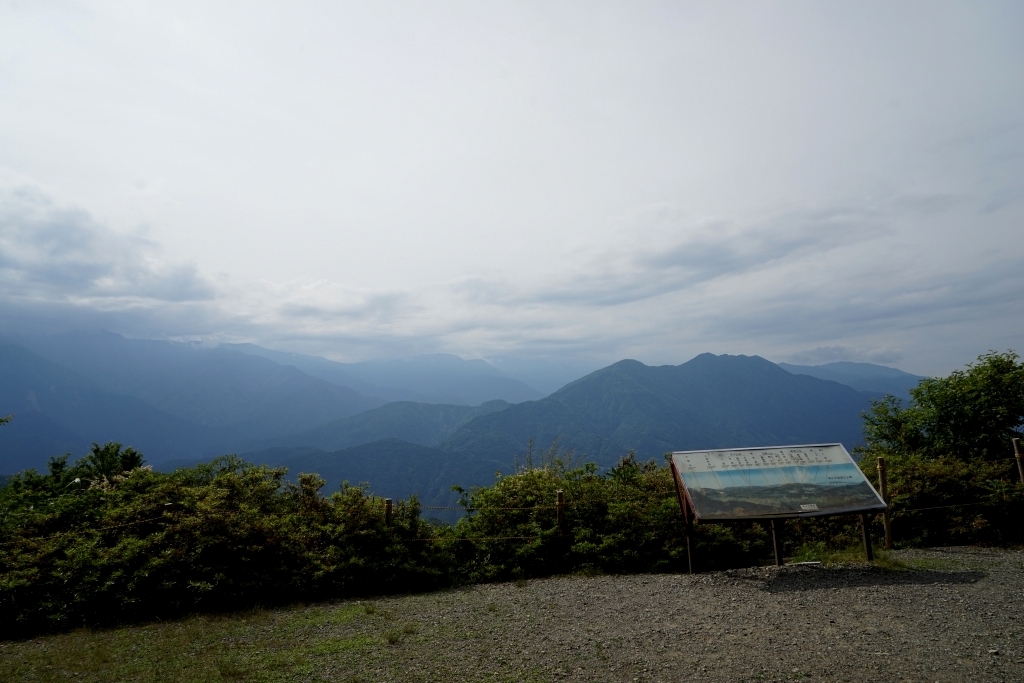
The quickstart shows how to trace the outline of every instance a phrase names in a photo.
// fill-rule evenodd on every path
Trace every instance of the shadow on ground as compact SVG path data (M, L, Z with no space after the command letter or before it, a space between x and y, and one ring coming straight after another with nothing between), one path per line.
M771 592L795 592L837 588L906 585L958 585L975 583L988 575L984 572L975 570L949 571L939 571L923 569L906 569L894 570L875 567L801 567L739 569L725 572L728 577L759 582L763 590Z

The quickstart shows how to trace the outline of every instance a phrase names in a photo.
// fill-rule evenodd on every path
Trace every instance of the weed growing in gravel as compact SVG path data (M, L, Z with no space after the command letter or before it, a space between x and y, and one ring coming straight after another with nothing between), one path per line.
M375 603L365 603L363 608L366 615L374 615L377 611L377 607Z
M861 563L865 562L863 546L857 545L837 550L828 548L826 544L819 542L807 543L799 547L793 557L788 559L792 562L820 562L825 565L831 565ZM902 570L910 568L905 562L897 559L888 551L878 548L873 548L874 560L874 565L887 570Z
M389 630L384 635L385 641L390 645L395 645L399 643L403 634L397 630Z

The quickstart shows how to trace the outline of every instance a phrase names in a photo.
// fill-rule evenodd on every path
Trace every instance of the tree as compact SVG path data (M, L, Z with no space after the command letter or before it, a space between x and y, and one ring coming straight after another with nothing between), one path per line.
M877 455L918 455L928 458L950 456L964 460L997 458L1007 454L1012 438L1021 436L1024 423L1024 365L1015 352L998 353L990 351L962 370L956 370L947 377L923 379L911 392L911 404L905 408L892 395L873 403L871 411L865 415L865 453Z

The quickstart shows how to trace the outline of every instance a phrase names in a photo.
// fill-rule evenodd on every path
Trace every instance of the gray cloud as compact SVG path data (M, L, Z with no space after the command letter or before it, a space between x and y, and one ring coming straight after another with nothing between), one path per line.
M728 221L717 220L688 224L680 220L677 213L660 207L654 211L659 217L672 216L673 220L659 221L653 226L634 225L640 235L628 228L616 247L588 257L578 269L567 264L565 275L558 271L535 285L478 277L465 279L453 285L453 291L470 302L510 306L553 304L604 307L632 303L686 290L718 279L761 270L785 260L806 258L849 245L869 241L886 233L882 212L841 206L799 212L794 211L742 228ZM638 225L650 220L648 210L635 219Z
M44 305L59 302L79 302L100 308L174 302L210 301L215 294L211 284L190 265L165 265L158 260L159 250L156 244L141 237L116 234L98 223L82 209L61 207L39 189L23 185L18 187L0 188L0 279L8 301Z
M703 350L755 353L803 363L855 360L890 363L922 355L916 347L943 328L971 329L997 318L1021 321L1024 259L1014 252L990 252L981 268L924 268L910 272L881 254L904 238L899 226L907 220L937 220L964 209L963 202L929 197L898 198L857 211L846 203L766 217L743 225L737 220L690 221L666 207L642 211L622 226L617 249L601 248L582 255L582 267L527 281L491 278L464 279L453 285L378 291L324 281L222 282L215 290L194 268L168 267L153 261L158 246L135 236L118 236L80 210L60 207L41 193L20 191L3 194L0 274L10 286L0 303L0 328L104 327L134 336L219 341L254 341L278 347L352 358L449 351L475 356L522 358L592 367L629 355L650 362L680 362ZM1021 324L1010 322L1010 335L1020 335ZM864 261L863 252L881 255Z
M442 351L477 357L540 359L554 366L592 367L628 356L652 363L681 362L700 352L758 353L772 358L896 360L921 375L949 371L989 348L1024 347L1020 226L1024 221L1024 61L1018 31L1024 12L1020 5L948 5L943 10L879 3L716 6L669 3L607 5L601 9L543 4L481 4L468 13L458 5L328 3L281 8L229 2L150 4L130 13L88 0L84 11L29 3L0 10L0 173L21 179L0 192L0 330L97 325L135 337L243 341L348 359Z

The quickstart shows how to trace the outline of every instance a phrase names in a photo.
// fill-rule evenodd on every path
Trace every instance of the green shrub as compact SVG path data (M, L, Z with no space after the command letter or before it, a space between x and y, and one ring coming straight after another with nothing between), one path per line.
M630 454L606 474L598 474L594 464L573 467L570 454L538 468L527 468L512 476L499 478L493 486L464 493L464 503L471 513L453 528L452 539L483 539L451 542L467 581L505 580L567 572L596 571L613 573L687 571L685 528L670 470L653 462L640 463ZM702 525L695 528L691 542L699 568L708 569L755 563L769 551L770 540L762 527L754 524ZM558 489L564 492L564 525L560 534L554 505Z
M420 590L446 584L452 574L450 555L434 544L409 540L433 535L432 527L420 519L416 500L398 502L391 528L384 523L382 502L349 485L326 499L318 493L324 481L315 475L299 475L297 485L284 483L285 470L249 465L232 456L170 474L155 473L141 466L141 456L116 444L95 448L81 463L68 467L65 458L51 461L48 474L22 473L0 492L0 612L6 616L0 623L4 635L77 626L172 616L196 611L229 610L253 605L401 590Z
M276 603L423 590L460 583L511 580L522 586L527 578L562 573L682 572L687 570L686 532L670 470L628 455L606 474L552 446L534 467L531 448L525 467L487 487L461 492L467 515L453 526L435 526L422 520L416 498L396 503L391 526L385 522L383 501L347 484L327 498L320 494L324 479L300 473L295 484L285 482L285 469L250 465L231 455L168 475L151 471L136 451L110 442L70 466L67 457L52 459L45 474L30 470L10 478L0 492L0 637L25 636L40 631L170 617L198 611L232 610ZM1018 435L1024 414L1024 368L1015 354L989 354L948 378L922 381L907 408L889 396L866 415L862 469L877 486L876 456L886 457L895 541L898 546L1024 543L1024 489L1008 456L1010 437ZM695 526L690 539L697 571L757 564L772 557L770 535L759 522ZM793 519L783 523L785 551L805 557L851 557L860 539L859 521L850 517ZM564 523L559 529L555 504L558 490L564 493ZM397 645L403 634L396 630L385 635L387 642ZM871 533L881 539L881 517L875 517ZM377 612L375 603L365 604L367 615Z
M920 454L895 455L886 459L887 478L890 497L894 541L897 547L934 546L976 544L1012 544L1024 542L1024 525L1018 523L1024 513L1024 486L1020 482L1015 462L1008 459L989 461L978 459L966 460L951 456L928 457ZM877 487L877 464L864 459L861 467ZM879 525L876 533L882 533Z
M980 356L976 362L943 378L926 378L910 391L911 403L905 407L892 395L873 403L872 410L864 416L866 447L859 450L867 456L920 456L924 458L951 457L963 460L990 460L1011 456L1011 439L1022 436L1021 427L1024 422L1024 365L1013 351L1003 353L990 352Z

